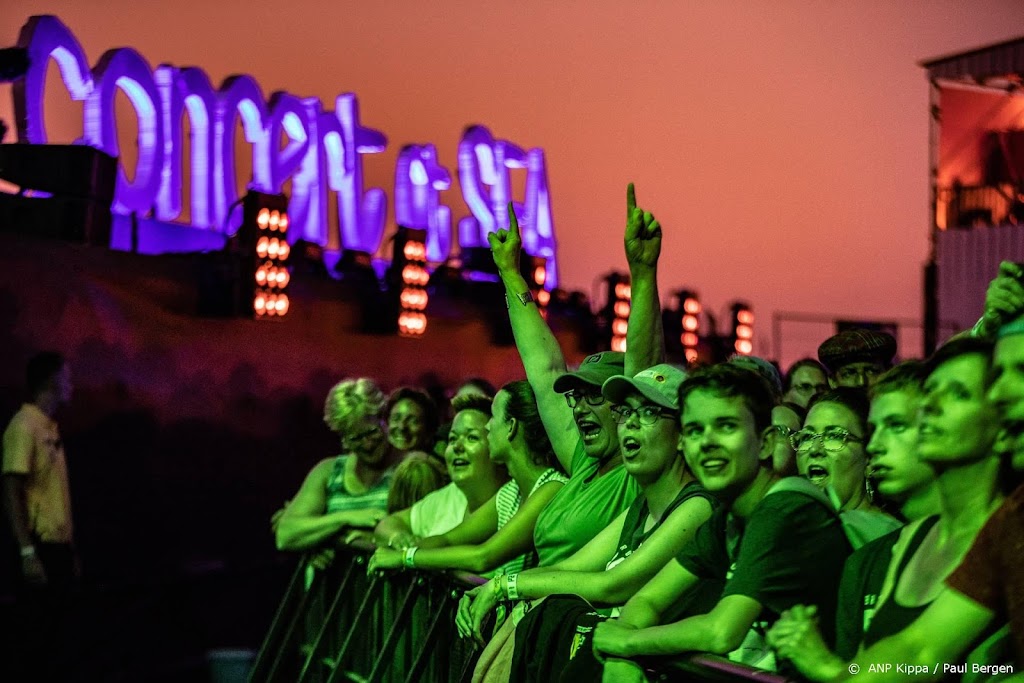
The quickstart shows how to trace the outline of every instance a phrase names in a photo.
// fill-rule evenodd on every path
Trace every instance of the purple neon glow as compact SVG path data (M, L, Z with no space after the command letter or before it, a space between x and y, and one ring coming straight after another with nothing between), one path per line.
M487 247L487 233L508 227L507 205L511 197L510 170L526 168L527 175L525 204L513 203L519 217L524 247L528 253L545 258L547 271L546 288L553 289L558 283L554 233L545 163L542 149L535 149L527 153L511 142L495 139L485 126L472 126L467 129L459 146L459 175L464 198L473 215L461 219L458 224L459 242L462 248Z
M435 262L446 261L451 249L451 209L439 202L439 193L451 187L451 174L438 163L436 147L432 144L422 145L408 145L401 150L396 164L394 201L397 223L402 226L427 230L427 260Z
M270 159L271 192L276 194L281 192L286 180L293 176L302 164L310 145L310 138L307 129L307 112L303 103L299 98L284 92L275 92L271 97L269 106L270 112L268 125L270 145L275 149ZM282 131L288 136L288 143L284 149L277 149L277 142L280 138Z
M156 70L154 76L159 91L164 132L164 150L160 187L155 204L156 218L163 221L179 219L182 211L183 163L182 117L187 111L190 125L190 222L196 228L210 228L213 224L213 204L212 165L214 157L214 145L211 125L217 109L216 96L206 74L198 68L179 69L168 65L161 65Z
M273 148L268 139L266 123L268 118L268 111L259 86L250 75L236 75L226 78L218 93L218 103L214 129L215 167L215 222L225 233L231 229L230 212L237 211L238 192L236 185L235 143L234 128L236 120L240 116L246 141L252 145L252 179L249 187L264 192L271 193L271 185L269 152Z
M327 218L327 186L325 182L326 164L320 122L323 115L320 101L316 98L307 98L301 101L303 112L303 129L308 141L307 147L292 177L292 189L289 205L289 215L291 226L287 237L291 241L300 238L323 245L328 243Z
M240 118L246 141L252 145L252 178L248 187L275 194L292 178L291 237L328 245L328 191L337 192L341 248L376 253L383 237L388 200L383 188L364 188L362 155L383 153L388 142L384 133L361 125L357 95L348 92L336 98L335 111L324 111L318 98L299 99L285 92L275 93L267 104L258 83L249 75L231 76L215 91L203 70L162 65L154 71L136 51L125 47L106 52L92 71L79 42L57 17L34 16L23 27L17 44L29 52L29 73L13 84L19 141L45 145L44 92L49 58L57 60L63 82L73 100L84 100L84 142L117 156L119 152L113 101L118 88L126 94L138 117L138 159L134 181L129 182L123 167L119 168L113 211L118 214L154 212L155 223L179 218L182 212L183 162L182 116L187 112L190 124L190 215L193 226L227 232L234 226L230 214L238 199L235 154L235 125ZM507 226L506 204L511 197L510 169L527 169L525 205L517 204L527 252L547 258L549 288L557 284L555 257L556 246L544 156L539 148L527 153L509 141L495 139L485 126L469 127L459 145L458 168L464 198L473 215L459 221L459 243L464 247L484 247L488 232ZM435 145L413 145L402 150L396 168L396 214L399 224L428 230L428 259L442 262L451 250L451 211L439 201L439 193L451 187L451 174L438 163ZM283 132L289 144L278 148Z
M80 44L67 27L54 16L35 16L30 18L19 34L18 47L28 50L29 66L26 76L16 81L13 90L19 141L34 144L45 144L47 140L44 116L44 95L47 69L51 56L57 61L63 81L74 101L85 100L93 90L94 84L85 54Z
M134 49L120 48L105 52L93 70L95 86L86 99L84 117L84 141L114 157L120 156L114 105L116 90L121 89L130 100L138 117L138 154L134 180L129 181L122 163L118 170L113 210L123 213L147 213L154 204L160 184L160 174L163 157L163 125L158 111L159 95L150 65Z
M337 189L337 198L342 248L375 253L383 237L386 215L386 194L381 188L370 188L364 192L361 155L380 153L386 149L387 139L383 133L361 126L358 101L355 94L347 93L336 98L335 113L341 125L340 139L333 139L329 144L336 145L340 142L344 169Z

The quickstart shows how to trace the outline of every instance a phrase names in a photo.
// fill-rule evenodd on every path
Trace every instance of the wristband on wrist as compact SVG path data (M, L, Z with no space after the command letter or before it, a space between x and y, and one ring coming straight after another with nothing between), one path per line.
M492 594L495 600L500 601L505 599L504 592L502 586L503 576L499 575L494 577L491 581Z
M403 563L406 568L411 569L415 569L415 564L414 557L418 549L418 546L411 546L404 551Z
M509 600L516 601L520 600L517 586L518 573L507 574L505 579L506 587L505 592Z
M24 558L36 555L36 548L32 545L27 546L22 546L20 549L20 554L22 558Z
M525 306L531 303L535 303L535 299L532 293L528 290L513 296L520 301L521 304ZM506 292L505 298L506 308L510 308L510 301L509 296Z

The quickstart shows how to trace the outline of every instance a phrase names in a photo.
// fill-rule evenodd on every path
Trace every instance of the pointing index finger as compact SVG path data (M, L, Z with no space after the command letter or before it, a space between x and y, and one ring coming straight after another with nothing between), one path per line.
M509 232L513 234L517 239L520 233L519 228L518 221L513 204L510 200L507 207L510 227L509 228Z
M635 190L634 184L632 182L627 185L627 219L631 217L633 213L633 211L636 207Z

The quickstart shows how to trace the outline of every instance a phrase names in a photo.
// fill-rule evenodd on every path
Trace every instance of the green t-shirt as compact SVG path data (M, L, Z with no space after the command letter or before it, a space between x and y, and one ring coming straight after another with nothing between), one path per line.
M538 517L535 527L534 542L540 567L549 566L570 556L581 548L630 506L640 492L639 486L621 464L602 476L596 476L600 462L586 455L582 442L578 442L572 458L572 474L568 482L552 499Z

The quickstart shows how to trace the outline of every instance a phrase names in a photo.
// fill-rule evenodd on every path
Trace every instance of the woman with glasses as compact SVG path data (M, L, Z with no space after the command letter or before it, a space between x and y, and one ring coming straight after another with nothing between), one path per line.
M401 551L393 548L378 548L368 566L371 571L404 567L437 570L463 570L483 575L500 567L507 572L533 565L534 528L538 515L567 480L553 466L556 461L538 410L535 396L527 381L516 381L505 385L494 398L490 419L487 423L487 450L490 460L506 467L511 478L491 499L472 514L461 524L445 534L425 538ZM464 465L457 449L460 436L454 428L449 443L449 467L454 481Z
M370 378L346 379L331 388L325 403L324 420L328 427L340 436L343 455L321 461L309 473L295 497L272 521L277 547L281 550L302 550L316 546L347 529L372 529L385 514L392 468L400 458L400 453L389 445L384 428L385 396Z
M820 395L812 402L801 430L791 434L790 441L796 454L798 473L834 496L838 511L878 511L881 520L885 519L884 513L873 504L867 485L867 426L869 403L863 391L849 388L838 388ZM889 518L892 522L886 532L899 527L897 520Z
M676 554L710 516L717 502L692 476L679 451L678 389L686 374L672 366L660 364L631 377L616 376L604 383L603 394L612 405L625 469L639 484L642 492L632 505L585 546L568 558L552 565L502 577L463 598L457 619L460 635L482 641L482 622L501 599L546 599L529 610L516 629L510 680L555 680L574 652L590 652L586 636L576 637L577 627L587 634L600 617L592 606L601 606L603 615L614 614L614 606L623 604ZM549 598L558 594L570 594L577 597Z
M940 513L910 522L900 533L892 549L889 568L864 636L857 662L869 662L871 645L900 631L914 621L945 588L945 579L960 563L983 524L1003 500L999 479L1001 462L993 447L998 428L997 413L986 397L986 379L991 361L991 344L970 337L951 342L939 349L927 363L917 430L917 456L934 469ZM771 638L780 655L789 658L808 679L821 681L830 680L849 670L848 662L828 650L814 626L814 607L796 606L778 625Z

